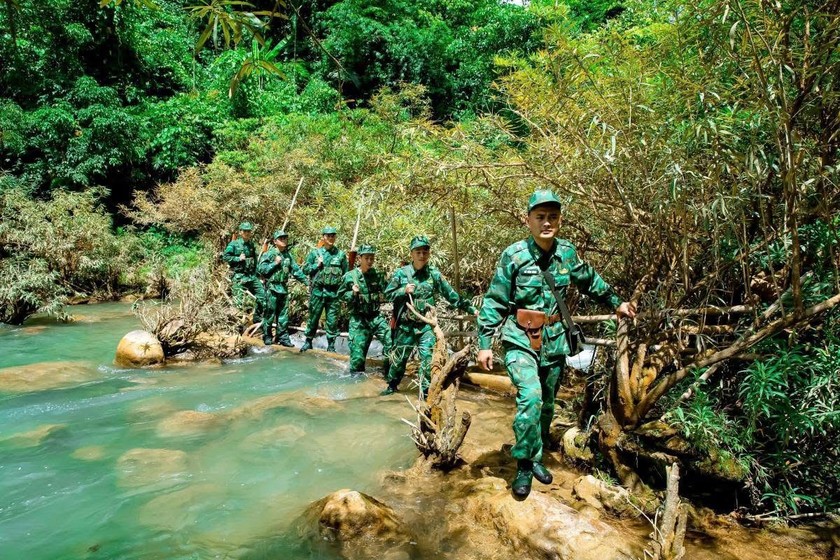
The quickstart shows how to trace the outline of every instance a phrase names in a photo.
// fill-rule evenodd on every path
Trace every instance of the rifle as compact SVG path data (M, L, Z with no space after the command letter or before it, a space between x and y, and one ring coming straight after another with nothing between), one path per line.
M406 309L406 303L405 301L398 307L395 301L392 311L392 315L389 321L389 326L391 330L392 339L402 317ZM410 281L407 283L412 283L414 279L413 267L412 271L408 279ZM406 302L409 299L410 295L405 298Z

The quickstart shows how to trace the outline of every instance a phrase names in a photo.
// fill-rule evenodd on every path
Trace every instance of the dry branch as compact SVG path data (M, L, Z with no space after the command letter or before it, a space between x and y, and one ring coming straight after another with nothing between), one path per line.
M815 316L836 306L840 301L840 292L832 297L803 311L801 315L790 314L770 323L751 335L745 335L735 343L724 349L702 357L688 365L681 368L661 380L653 388L639 403L633 416L634 423L640 421L666 392L690 373L693 369L711 366L717 363L740 355L756 344L788 328L808 321Z
M469 347L465 347L448 358L445 335L439 325L434 307L425 315L420 314L410 302L407 307L418 319L432 326L436 337L436 341L431 362L431 379L425 399L418 401L417 406L412 405L418 417L417 424L413 426L412 436L416 445L421 452L435 467L446 470L455 466L459 460L458 451L471 424L471 415L467 412L458 413L456 403L460 380L466 370L469 359Z

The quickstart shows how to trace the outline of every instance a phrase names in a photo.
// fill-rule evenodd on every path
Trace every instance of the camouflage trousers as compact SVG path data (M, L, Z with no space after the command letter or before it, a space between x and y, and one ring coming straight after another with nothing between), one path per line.
M235 274L232 279L231 289L234 302L238 309L245 309L245 302L251 297L246 294L248 291L255 299L255 305L253 313L253 321L257 322L263 319L263 306L265 298L265 291L262 282L255 276L250 276Z
M431 326L424 323L405 321L398 326L392 340L392 359L387 378L389 385L396 386L403 378L408 360L414 348L417 347L420 360L420 367L417 375L422 387L425 391L430 383L430 377L431 361L436 338Z
M288 310L289 294L276 292L270 289L266 289L265 295L263 332L264 338L272 338L272 326L276 323L273 339L276 340L288 335Z
M354 315L350 317L349 326L350 372L365 372L365 363L368 350L374 336L384 345L382 353L387 363L391 344L391 334L388 322L382 315L367 318Z
M305 335L307 339L311 339L315 337L317 333L318 326L322 312L326 313L325 329L328 342L333 342L337 337L339 333L338 327L341 302L337 297L334 297L312 294L309 300L309 314L307 327Z
M543 436L548 434L554 411L556 390L565 368L565 356L561 356L548 363L543 363L533 352L518 347L505 345L505 365L512 383L517 388L516 409L513 425L515 440L511 453L514 458L541 462L543 450Z

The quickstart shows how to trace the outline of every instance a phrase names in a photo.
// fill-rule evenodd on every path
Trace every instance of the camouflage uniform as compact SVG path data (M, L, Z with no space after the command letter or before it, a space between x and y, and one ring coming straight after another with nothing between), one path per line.
M394 302L395 309L401 310L392 341L392 362L386 379L391 393L395 391L404 375L407 362L413 349L417 346L421 364L417 375L425 392L430 382L431 360L436 339L431 326L417 319L405 306L410 301L405 291L406 284L414 284L415 288L412 297L415 309L422 314L429 308L436 306L436 296L441 296L457 309L475 314L475 308L469 300L461 297L443 277L439 270L430 264L417 271L409 264L397 270L392 277L385 291L386 296ZM427 237L418 236L411 241L411 249L430 245Z
M311 291L309 303L309 315L307 329L305 334L309 347L317 332L318 325L322 312L326 311L326 322L325 327L328 344L328 350L334 351L335 340L338 335L338 324L340 308L340 301L337 296L337 291L344 275L348 270L348 262L346 253L334 246L331 250L324 247L318 248L310 252L303 266L303 272L311 278ZM321 233L326 234L335 234L335 229L327 226ZM317 263L320 256L323 263Z
M232 292L235 304L241 309L244 304L244 296L246 290L252 294L256 300L253 321L262 321L262 309L265 296L263 286L256 275L256 264L257 250L253 241L246 241L240 236L228 244L222 255L222 260L228 264L231 270ZM244 222L239 227L240 231L250 231L254 228L249 222ZM245 254L245 260L240 260L240 254Z
M257 271L266 281L264 312L263 339L265 344L277 343L288 347L292 346L288 331L288 291L287 286L290 276L309 286L309 280L289 253L288 248L282 251L274 246L261 256ZM283 237L288 237L284 231L278 229L273 236L274 240ZM276 322L276 329L272 335L272 327ZM280 263L275 262L279 255Z
M549 316L559 314L557 302L542 275L542 270L549 270L554 277L559 295L565 298L568 286L571 282L583 293L614 309L623 301L591 266L580 260L574 246L568 241L556 239L552 250L545 252L530 238L507 247L502 253L495 273L483 302L478 319L479 349L490 349L494 333L501 325L501 339L505 354L504 362L510 377L517 390L517 409L513 425L516 441L512 449L512 457L540 463L543 451L543 440L547 435L553 417L556 388L565 367L565 358L570 353L563 322L558 321L543 328L542 349L538 353L531 348L527 334L516 322L516 309L541 310ZM540 204L529 204L529 210Z
M367 352L374 336L381 342L386 365L383 369L387 374L391 341L390 329L386 318L380 313L380 306L383 302L385 281L382 273L372 268L363 274L360 268L355 268L344 275L342 284L338 292L339 299L347 303L350 312L349 329L350 362L349 369L351 373L364 373ZM362 245L357 255L374 254L374 248L369 245ZM359 285L359 293L353 293L353 285Z

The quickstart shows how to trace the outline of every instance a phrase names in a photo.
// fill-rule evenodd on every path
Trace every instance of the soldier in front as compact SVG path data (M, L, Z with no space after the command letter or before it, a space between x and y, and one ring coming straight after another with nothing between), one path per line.
M635 317L635 310L630 303L624 302L590 265L580 260L574 246L568 241L556 238L561 222L561 203L553 192L544 190L533 193L528 204L527 224L531 234L528 239L514 243L502 252L496 271L483 301L478 318L479 350L476 360L484 370L493 368L492 340L500 326L505 368L517 391L514 425L515 443L510 453L517 461L517 472L511 486L514 496L523 500L531 491L532 477L545 484L552 482L552 476L542 463L544 443L548 441L549 428L553 417L556 388L562 375L570 349L557 298L565 299L568 286L572 283L583 293L614 310L618 318Z

